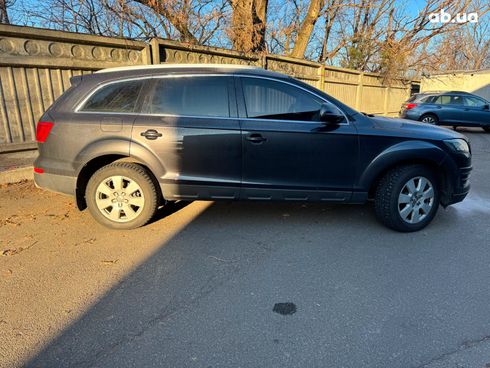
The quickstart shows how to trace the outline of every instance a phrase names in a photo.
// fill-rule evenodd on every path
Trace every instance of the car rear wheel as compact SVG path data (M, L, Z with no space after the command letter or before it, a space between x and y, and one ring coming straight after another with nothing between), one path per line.
M432 114L426 114L422 116L421 116L420 120L421 122L433 125L437 125L439 122L439 121L436 115Z
M388 227L398 231L405 232L417 231L428 225L434 217L438 209L439 203L439 192L436 179L431 170L425 166L421 165L409 165L397 167L389 171L380 181L375 194L375 210L378 220Z
M490 126L485 126L483 127L482 127L485 132L490 133Z
M88 208L93 217L100 223L108 227L116 229L133 229L144 225L150 220L156 211L158 198L156 188L154 183L147 171L141 166L133 163L117 162L103 167L94 173L88 183L86 191L86 199Z

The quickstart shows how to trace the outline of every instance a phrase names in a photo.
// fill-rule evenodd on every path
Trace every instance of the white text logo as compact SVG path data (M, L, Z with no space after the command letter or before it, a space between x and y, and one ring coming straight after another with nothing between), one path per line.
M429 21L432 23L476 23L478 22L478 15L476 12L468 13L458 13L454 17L443 9L437 13L433 13L429 14Z

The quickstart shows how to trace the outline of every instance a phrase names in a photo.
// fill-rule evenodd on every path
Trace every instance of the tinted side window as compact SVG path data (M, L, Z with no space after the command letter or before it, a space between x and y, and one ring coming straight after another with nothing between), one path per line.
M451 104L459 105L463 105L464 104L463 97L461 96L460 96L455 95L451 96Z
M465 99L465 105L470 106L479 107L483 107L487 103L483 100L475 97L466 96Z
M230 117L229 105L228 82L228 77L177 77L175 78L161 78L157 80L149 106L149 112L157 114L200 116Z
M433 103L438 104L450 104L451 102L451 96L447 95L444 95L436 97Z
M422 103L432 103L434 100L434 96L426 96L422 98L419 101Z
M91 96L81 109L81 111L102 112L134 112L138 96L144 83L141 79L137 81L131 81L114 83L107 86L103 87Z
M305 91L285 83L269 80L257 78L248 78L242 77L242 83L248 118L254 118L288 120L298 120L303 121L318 120L318 115L322 102L320 99Z

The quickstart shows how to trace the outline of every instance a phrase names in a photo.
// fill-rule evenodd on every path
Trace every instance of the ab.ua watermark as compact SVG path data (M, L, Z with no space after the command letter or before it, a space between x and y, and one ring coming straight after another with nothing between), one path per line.
M478 23L478 13L474 12L470 13L458 13L454 17L443 9L441 9L440 12L434 13L429 14L429 21L432 23Z

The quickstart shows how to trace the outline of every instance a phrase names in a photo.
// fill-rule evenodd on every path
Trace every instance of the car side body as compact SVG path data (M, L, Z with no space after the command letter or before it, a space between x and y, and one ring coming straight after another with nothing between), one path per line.
M458 152L448 147L447 140L467 140L463 135L446 129L404 120L365 116L306 83L278 73L252 68L195 65L113 70L72 78L72 87L60 97L40 120L53 123L49 136L39 144L39 156L35 162L35 182L40 187L74 196L80 209L87 207L86 191L89 181L96 171L115 162L135 163L145 169L157 188L159 202L179 200L246 200L325 201L347 203L363 203L374 196L378 183L387 172L401 165L423 165L433 172L440 190L440 203L445 206L463 200L468 193L471 156L470 152ZM317 106L329 105L338 118L335 123L329 125L317 118ZM111 88L118 93L116 100L126 103L115 110L103 103L111 98Z
M490 103L484 99L476 95L470 93L457 91L451 91L447 92L428 92L415 95L403 104L400 113L401 118L420 121L437 125L444 125L458 127L481 127L486 131L490 131Z

